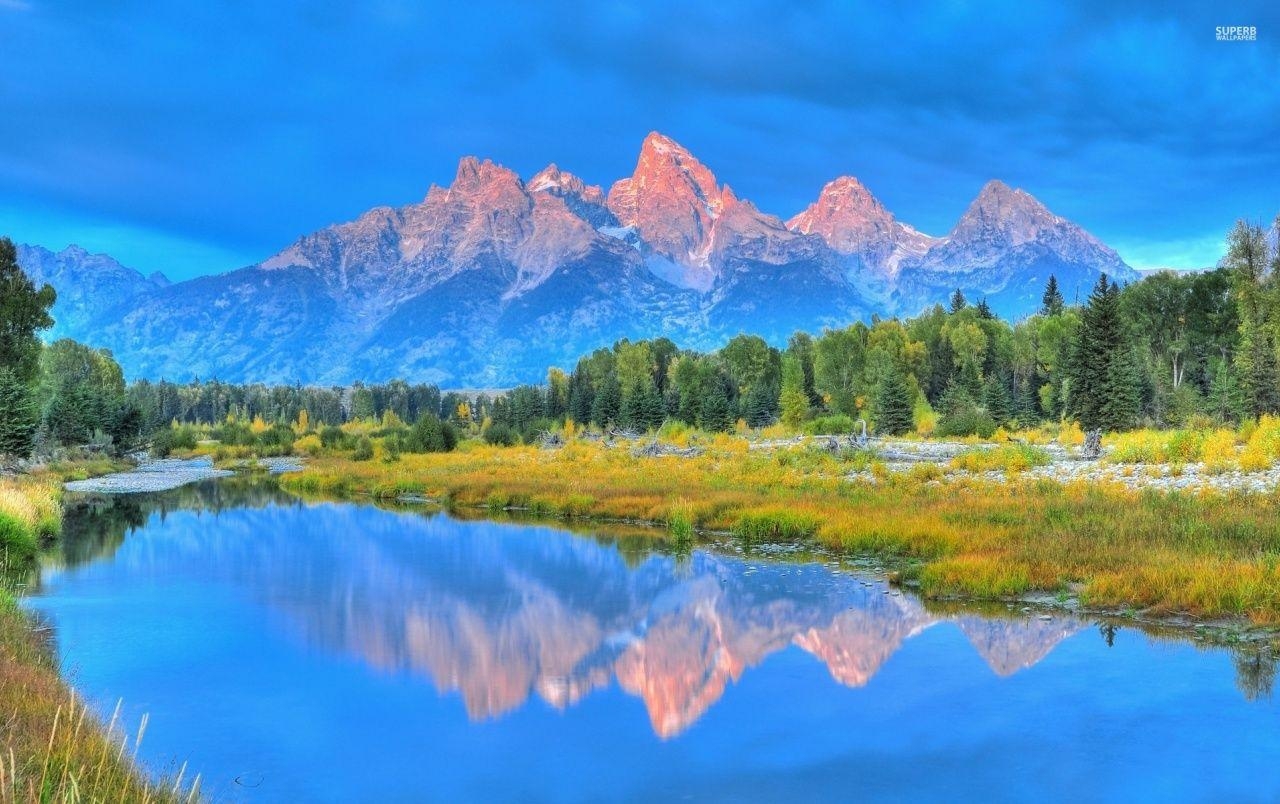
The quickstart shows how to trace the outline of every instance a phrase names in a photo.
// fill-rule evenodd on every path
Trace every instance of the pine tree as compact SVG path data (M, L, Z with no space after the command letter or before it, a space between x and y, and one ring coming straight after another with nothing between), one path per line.
M1074 414L1086 430L1115 426L1128 427L1130 399L1136 396L1138 384L1136 365L1132 365L1132 354L1122 355L1129 352L1120 315L1120 289L1103 274L1099 279L1082 314L1074 352L1068 370L1070 385L1070 413ZM1119 396L1105 412L1110 396Z
M950 312L954 314L964 310L967 306L967 301L961 290L957 288L951 297L950 304Z
M585 424L591 421L592 405L594 395L588 375L583 371L575 371L570 378L568 414L574 421L580 424Z
M1254 418L1280 411L1280 379L1274 343L1267 333L1256 327L1246 327L1242 323L1242 335L1237 354L1237 364L1240 370L1240 380L1241 394L1245 411Z
M986 297L983 297L976 308L980 319L986 320L994 320L996 317L989 305Z
M19 379L15 372L7 368L0 368L0 456L24 458L30 455L39 421L39 415L31 389Z
M728 431L733 425L733 415L726 392L721 382L712 382L706 390L701 403L699 417L699 425L702 429L713 432L721 432Z
M1208 398L1208 412L1221 421L1237 421L1241 416L1243 407L1240 389L1236 377L1229 364L1222 362L1213 376Z
M895 367L887 372L881 380L877 392L875 406L877 432L888 435L900 435L913 429L913 405L911 391L901 374Z
M748 425L752 427L763 427L769 425L774 420L773 395L767 387L761 383L753 386L746 396L743 413L743 417Z
M619 422L625 427L642 431L647 431L661 426L664 414L662 401L652 380L638 382L622 400L619 411Z
M1113 352L1102 383L1102 403L1099 410L1101 418L1099 426L1106 431L1121 431L1133 428L1136 424L1140 409L1139 384L1140 380L1138 366L1132 349L1122 346Z
M1051 274L1047 283L1042 300L1041 314L1048 316L1058 315L1062 313L1065 307L1064 300L1059 288L1056 276Z
M782 381L779 401L782 421L788 426L793 428L797 427L807 418L809 407L809 399L805 392L803 367L800 358L791 354L784 354L782 361Z
M603 428L618 422L621 403L621 393L617 378L611 373L605 377L600 386L596 391L591 408L591 421Z
M993 377L989 378L983 389L983 405L997 425L1004 425L1013 417L1012 402L1005 383L1000 377Z

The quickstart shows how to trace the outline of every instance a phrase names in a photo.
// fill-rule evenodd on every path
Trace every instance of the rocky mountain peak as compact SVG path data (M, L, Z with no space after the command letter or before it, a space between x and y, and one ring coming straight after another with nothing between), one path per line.
M821 236L832 248L841 253L853 253L862 249L869 240L890 235L895 225L894 216L853 176L842 176L826 184L817 198L810 206L787 222L787 227L794 231Z
M958 222L951 235L951 239L991 235L1001 235L1009 245L1015 245L1036 240L1042 232L1065 226L1077 227L1052 213L1040 202L1028 193L1020 189L1014 189L998 179L987 182Z
M615 183L608 194L607 206L622 225L635 227L644 241L659 254L682 265L705 264L712 223L723 211L724 197L714 175L682 146L664 135L652 131L645 139L633 175Z
M872 276L892 277L903 258L920 256L934 245L937 241L896 220L893 214L854 176L842 176L825 184L817 199L810 206L787 222L788 229L800 233L817 235L837 254L856 257Z
M617 226L618 222L615 216L608 209L602 188L596 185L588 185L580 178L570 172L561 170L556 164L552 163L536 174L527 182L526 187L530 193L546 193L561 199L569 210L595 228L606 226Z

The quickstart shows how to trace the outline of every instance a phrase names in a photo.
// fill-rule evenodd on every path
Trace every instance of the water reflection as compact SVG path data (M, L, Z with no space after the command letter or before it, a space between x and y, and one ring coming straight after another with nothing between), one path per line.
M1034 665L1087 624L1071 617L998 617L930 611L918 599L876 582L814 564L779 563L699 549L685 559L627 547L635 535L599 541L543 526L455 520L444 515L402 514L354 504L303 504L262 483L223 480L156 495L90 501L70 511L60 552L45 563L44 583L52 583L75 566L88 575L109 564L111 575L237 588L254 599L281 632L313 649L350 656L381 670L426 678L442 693L460 696L471 719L496 719L525 705L534 696L562 710L612 683L643 700L654 732L667 739L682 733L706 713L745 672L792 645L820 660L836 683L864 687L907 640L936 625L958 628L996 676L1009 676ZM1261 679L1275 668L1242 666L1240 676ZM1249 689L1270 691L1259 679Z

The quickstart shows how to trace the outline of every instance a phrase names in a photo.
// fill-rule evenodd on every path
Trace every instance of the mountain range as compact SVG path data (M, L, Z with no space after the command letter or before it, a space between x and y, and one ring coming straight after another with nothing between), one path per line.
M633 173L605 192L553 164L526 180L492 161L463 158L449 187L432 186L420 203L371 209L354 220L311 232L258 265L172 284L159 274L148 277L74 246L56 254L35 246L20 247L19 263L37 282L48 281L58 290L55 334L113 350L130 378L326 383L402 378L453 387L495 387L540 380L549 365L570 366L581 355L622 338L667 336L683 347L715 348L740 331L758 334L779 345L795 330L815 332L879 314L912 314L960 289L971 299L986 298L994 311L1012 318L1034 311L1050 273L1069 293L1085 294L1101 272L1125 283L1138 275L1110 248L1024 191L994 180L986 184L947 236L931 237L898 220L854 177L831 180L811 205L786 221L755 208L674 140L655 132L645 138Z

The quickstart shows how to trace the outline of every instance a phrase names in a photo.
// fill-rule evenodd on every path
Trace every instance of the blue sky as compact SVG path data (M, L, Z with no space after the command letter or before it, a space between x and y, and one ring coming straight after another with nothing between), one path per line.
M632 170L641 138L655 128L684 143L741 195L786 218L803 207L836 175L855 174L900 218L931 234L945 234L987 178L1003 178L1093 231L1135 266L1197 267L1216 261L1225 229L1239 216L1268 220L1280 211L1280 3L1270 2L918 2L891 13L882 2L696 2L418 3L227 2L207 5L131 0L103 3L0 0L0 232L58 249L71 242L177 278L235 268L263 259L305 233L379 205L418 201L432 183L448 184L461 155L487 156L528 176L550 161L604 186ZM1255 42L1215 42L1219 25L1256 26Z

